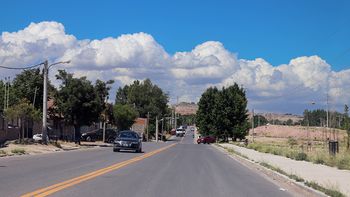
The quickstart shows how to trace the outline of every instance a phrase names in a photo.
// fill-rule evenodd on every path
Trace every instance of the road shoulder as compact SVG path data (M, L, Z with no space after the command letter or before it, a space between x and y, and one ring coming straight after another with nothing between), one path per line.
M231 158L240 163L251 170L259 174L264 178L280 187L281 190L286 190L291 194L294 196L304 196L317 197L321 196L323 197L328 196L318 191L311 188L307 187L302 184L295 181L284 175L278 173L263 166L262 166L258 163L252 161L237 154L228 152L229 151L225 149L215 144L216 145L211 145L221 152Z

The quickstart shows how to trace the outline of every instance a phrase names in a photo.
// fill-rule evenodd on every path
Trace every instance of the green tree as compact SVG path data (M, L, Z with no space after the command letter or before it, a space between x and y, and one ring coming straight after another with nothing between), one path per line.
M199 129L200 133L204 136L213 134L213 130L216 129L213 121L212 117L214 117L214 112L213 112L215 104L215 98L218 93L218 89L215 87L210 87L203 93L198 103L198 109L196 115L196 125Z
M286 125L290 126L294 124L292 119L288 119L286 122Z
M257 114L259 115L254 115L254 128L264 125L266 125L268 122L268 120L262 115Z
M119 130L125 130L130 129L130 128L133 124L135 120L138 116L138 112L137 111L132 105L126 104L116 104L113 109L114 119L115 117L115 122Z
M117 89L115 104L128 104L134 106L138 112L140 117L147 118L147 114L150 113L149 127L149 131L151 135L155 133L155 121L156 117L160 118L170 113L167 106L168 100L168 95L163 92L162 89L152 83L150 79L147 79L142 82L137 80L132 83L134 84L123 86L125 87Z
M17 75L13 81L13 91L15 96L13 101L17 102L21 100L21 99L25 99L32 103L36 109L42 109L43 101L43 74L41 73L39 67L38 69L34 69L26 70ZM48 92L49 98L53 98L52 97L54 93L55 89L51 84L49 80L48 83Z
M8 121L9 120L19 119L20 125L20 134L19 139L22 143L24 138L26 136L29 137L28 136L28 125L30 122L40 120L41 115L40 111L35 109L31 103L27 100L26 99L22 99L19 103L14 105L10 107L5 110L5 117ZM26 135L25 134L25 127L26 129Z
M62 82L55 96L55 104L57 107L58 113L61 114L68 123L73 125L75 130L75 142L80 144L80 127L84 125L90 125L95 122L98 121L102 111L103 111L103 101L101 101L101 95L98 94L97 88L92 85L90 81L86 79L86 77L77 78L73 78L73 75L68 73L63 70L59 70L59 74L55 77Z
M207 89L202 95L198 104L198 109L196 117L196 124L199 128L202 135L213 135L226 141L228 137L244 139L248 131L249 125L247 118L247 100L245 96L245 91L236 84L227 88L223 88L219 91L216 87Z

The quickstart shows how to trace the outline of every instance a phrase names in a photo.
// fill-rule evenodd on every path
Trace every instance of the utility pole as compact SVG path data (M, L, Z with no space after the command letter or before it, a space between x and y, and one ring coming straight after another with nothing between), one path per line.
M10 87L10 77L8 77L8 84L7 91L8 91L7 95L7 99L6 108L10 107L9 106L9 101Z
M254 109L252 109L252 137L254 143Z
M174 128L177 129L177 114L175 110L175 120L174 120L175 122L174 125L175 123Z
M158 142L158 132L159 134L158 127L158 116L156 116L156 142Z
M6 107L6 103L7 95L6 97L7 92L6 88L7 90L7 77L5 77L4 88L4 108L3 108L5 112Z
M149 117L150 115L148 111L147 116L147 128L146 141L149 141Z
M43 90L43 108L42 125L42 142L45 144L47 144L47 89L48 71L48 62L47 59L44 63L43 74L44 79Z
M37 87L35 87L35 89L33 101L33 108L35 105L36 97L37 91Z
M43 107L42 126L42 142L45 144L47 144L48 135L47 130L47 90L48 72L50 67L54 65L61 64L67 64L71 62L69 61L62 62L58 62L51 64L49 67L48 62L48 60L45 60L42 64L44 65L43 72L44 81L43 84Z
M161 135L162 136L161 140L163 140L164 130L164 116L161 120L162 122Z
M327 120L326 124L327 130L329 127L329 103L328 90L327 91L327 99L326 97L327 101L326 100L327 104L327 112L326 117L327 115L326 119L327 118L326 122Z

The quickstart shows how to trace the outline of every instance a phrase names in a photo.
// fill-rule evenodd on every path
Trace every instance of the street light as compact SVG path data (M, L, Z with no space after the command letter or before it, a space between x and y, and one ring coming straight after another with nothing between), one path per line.
M49 68L50 68L55 65L60 64L68 64L71 62L69 61L62 61L54 63L50 65L48 65L48 61L46 59L42 64L44 65L43 72L44 79L43 90L43 107L42 126L42 140L44 144L47 144L47 88L48 74Z

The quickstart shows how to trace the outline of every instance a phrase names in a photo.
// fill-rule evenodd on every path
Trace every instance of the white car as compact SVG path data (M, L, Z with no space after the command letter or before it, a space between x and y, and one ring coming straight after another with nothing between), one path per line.
M42 140L42 134L36 134L34 135L33 136L33 140L36 142L41 142ZM47 137L47 141L49 141L48 135Z
M181 128L177 128L176 131L176 136L179 137L183 137L185 134L185 129Z

